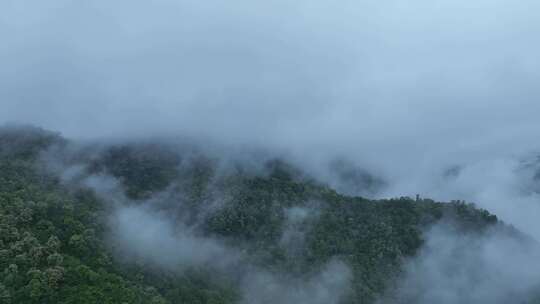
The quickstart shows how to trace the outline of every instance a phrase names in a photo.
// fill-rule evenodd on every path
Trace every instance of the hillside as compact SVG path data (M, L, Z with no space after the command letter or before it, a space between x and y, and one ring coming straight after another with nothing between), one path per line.
M461 201L443 203L427 199L401 198L378 200L343 195L280 159L265 160L255 171L241 163L223 165L223 161L204 154L154 142L105 144L97 148L83 145L76 146L59 135L38 128L3 128L0 133L0 303L213 303L353 303L400 302L390 295L403 273L405 263L419 253L426 241L425 232L443 222L454 235L479 236L496 231L519 242L534 244L532 240L499 221L496 216Z

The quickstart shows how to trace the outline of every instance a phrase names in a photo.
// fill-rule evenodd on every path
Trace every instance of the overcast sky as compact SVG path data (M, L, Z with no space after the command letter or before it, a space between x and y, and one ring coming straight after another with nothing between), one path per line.
M160 0L148 1L2 0L0 4L0 123L13 122L30 123L61 132L71 138L93 138L160 134L206 136L228 144L262 146L310 158L346 156L389 180L392 185L384 195L412 195L417 192L440 199L462 199L473 200L523 229L534 222L530 211L540 212L535 194L523 194L516 184L527 176L518 172L519 158L540 150L537 136L540 132L540 2L535 0L433 0L403 1L395 0L351 1L309 0L231 1ZM439 179L442 171L454 164L467 167L455 180ZM519 212L508 201L521 201L528 207ZM530 233L540 236L540 227L535 227Z

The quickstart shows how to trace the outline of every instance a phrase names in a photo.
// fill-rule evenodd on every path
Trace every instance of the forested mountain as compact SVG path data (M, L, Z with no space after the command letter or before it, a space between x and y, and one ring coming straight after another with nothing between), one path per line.
M228 164L199 152L175 150L174 146L148 142L138 143L106 144L97 148L82 145L72 149L70 142L59 135L35 128L7 127L0 130L0 303L281 303L400 303L405 301L397 291L407 261L414 258L423 248L429 228L442 224L456 236L481 237L495 231L520 243L536 246L534 241L500 222L496 216L461 201L443 203L421 198L401 198L378 200L343 195L280 159L267 160L256 170L251 170L241 163ZM354 176L370 185L376 182L365 175ZM336 164L345 175L350 174L342 164Z

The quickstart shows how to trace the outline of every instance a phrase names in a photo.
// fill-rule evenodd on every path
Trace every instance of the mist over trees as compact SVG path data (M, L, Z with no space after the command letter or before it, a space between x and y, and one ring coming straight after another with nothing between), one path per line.
M517 265L534 261L540 252L534 239L498 221L496 216L463 202L440 203L427 199L400 198L377 200L342 195L283 160L277 159L267 161L255 170L242 168L242 163L219 165L222 160L166 143L147 143L104 144L95 149L66 140L59 135L35 128L2 128L0 139L2 143L0 195L1 259L1 300L5 303L408 303L454 303L459 300L474 303L504 303L517 297L532 304L540 282L532 264L525 285L516 283L514 279L524 274ZM476 291L460 295L461 287L434 285L451 283L454 269L460 273L456 281ZM523 256L513 264L510 248L521 248ZM499 276L503 285L490 285L493 276Z
M540 59L540 2L536 0L419 0L412 2L385 0L273 0L269 1L131 0L55 1L1 0L0 5L0 303L151 303L326 304L469 303L473 304L540 303L540 247L540 143L535 139L540 132Z

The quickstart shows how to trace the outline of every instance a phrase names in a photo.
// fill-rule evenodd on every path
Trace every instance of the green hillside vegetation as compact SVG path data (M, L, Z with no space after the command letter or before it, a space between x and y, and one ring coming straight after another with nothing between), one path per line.
M231 247L244 250L257 265L267 270L300 277L317 271L333 258L340 258L353 270L352 289L343 303L373 303L399 274L404 259L415 255L423 243L422 230L443 219L454 224L458 233L480 233L490 227L501 224L495 216L462 202L441 203L426 199L414 200L407 197L385 200L370 200L365 198L345 196L307 177L303 177L287 164L278 160L267 163L267 174L248 175L237 169L225 174L216 174L215 161L206 157L190 158L187 166L181 156L156 145L121 145L108 148L88 164L89 173L108 173L119 179L133 204L146 204L145 199L161 191L182 192L185 200L181 207L169 202L160 207L169 209L171 214L180 213L189 215L189 221L201 234L221 239ZM66 141L59 136L37 129L11 128L0 131L0 303L58 303L62 304L107 303L213 303L239 303L241 296L235 281L208 269L194 268L181 272L159 269L143 264L124 261L113 255L106 241L108 227L105 218L110 206L89 189L67 187L40 165L40 152L55 144L65 145ZM305 240L299 250L291 252L280 243L286 224L288 210L294 207L317 211L305 229ZM225 196L223 206L204 216L205 206L218 196Z

